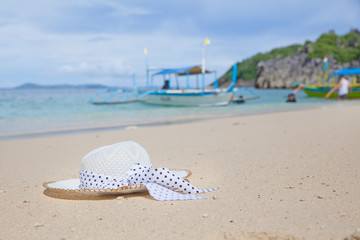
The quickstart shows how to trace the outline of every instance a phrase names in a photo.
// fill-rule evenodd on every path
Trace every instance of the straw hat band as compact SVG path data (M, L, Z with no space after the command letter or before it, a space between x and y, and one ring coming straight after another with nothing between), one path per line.
M178 176L172 171L166 168L154 168L151 166L147 166L137 163L128 171L126 179L119 179L101 174L85 170L80 170L80 189L115 189L121 187L141 184L146 186L151 196L158 200L174 200L197 199L204 199L204 197L197 196L194 194L209 192L217 189L218 188L206 189L200 189L186 181L182 178ZM177 190L185 194L182 194L174 191Z

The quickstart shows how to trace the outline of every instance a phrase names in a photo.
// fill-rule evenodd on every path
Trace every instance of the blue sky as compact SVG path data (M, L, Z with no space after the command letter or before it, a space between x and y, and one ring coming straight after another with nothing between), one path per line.
M204 39L208 37L212 43L206 46L206 65L208 69L216 70L219 77L233 64L257 53L296 43L302 44L307 40L314 41L321 34L333 29L338 34L345 34L352 28L360 28L360 0L255 0L247 1L225 0L182 1L160 0L147 1L143 0L31 0L2 1L0 13L0 87L12 87L28 82L43 84L73 84L96 83L119 86L131 86L132 73L135 73L138 85L145 85L145 60L143 50L145 46L148 50L149 64L151 68L181 67L201 64L201 50Z

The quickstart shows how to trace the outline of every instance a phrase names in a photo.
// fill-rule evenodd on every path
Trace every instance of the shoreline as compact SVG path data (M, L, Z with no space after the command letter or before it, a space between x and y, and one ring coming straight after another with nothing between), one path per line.
M230 118L234 117L262 115L266 114L286 112L301 111L312 109L317 109L331 107L339 107L334 103L333 105L311 106L300 106L299 108L283 109L272 109L268 111L256 112L249 112L237 114L230 114L222 115L218 114L208 115L191 115L184 118L174 117L173 119L162 121L159 120L143 122L139 122L132 124L127 123L121 124L99 125L95 125L83 128L79 127L72 128L58 129L51 129L43 131L28 131L17 133L0 135L0 142L5 141L23 139L36 138L40 138L54 136L93 132L100 131L125 130L128 128L146 127L157 126L162 126L178 124L183 124L214 119ZM345 105L360 104L360 102L347 102ZM287 104L293 104L292 102Z

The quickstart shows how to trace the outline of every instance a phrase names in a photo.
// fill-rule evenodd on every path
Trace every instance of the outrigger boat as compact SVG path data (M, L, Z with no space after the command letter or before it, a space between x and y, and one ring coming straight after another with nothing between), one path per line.
M297 87L300 88L310 97L320 97L322 98L326 96L329 91L333 88L335 84L334 77L336 76L349 75L353 75L353 81L352 85L351 90L347 95L348 100L349 99L353 99L360 98L360 84L358 84L356 79L356 75L360 75L360 68L355 68L357 69L342 69L337 71L332 74L332 78L329 79L328 84L329 85L320 85L322 84L314 85L306 85L299 83L295 83L299 86ZM329 97L332 98L337 98L338 94L335 92Z
M221 106L228 105L231 101L233 97L233 92L235 85L237 69L236 63L233 67L232 82L230 87L226 89L221 89L217 88L217 80L215 74L215 88L211 89L205 89L205 85L204 74L199 66L194 66L185 68L173 69L165 69L152 75L152 81L155 76L161 75L165 76L170 74L175 75L176 81L178 77L186 75L187 83L187 89L171 89L169 82L169 80L165 80L165 86L160 90L150 91L140 95L138 99L144 103L149 104L172 106L198 106L202 107L211 106ZM202 89L194 89L190 88L189 79L189 75L202 74ZM210 71L206 71L206 73L211 73Z
M93 104L99 105L112 104L122 104L138 102L149 104L172 106L198 106L202 107L213 106L225 106L232 102L238 103L242 103L246 100L259 98L251 89L245 88L235 88L237 67L236 63L233 67L232 81L231 84L228 88L218 88L218 83L216 73L206 70L203 72L199 66L194 66L183 68L164 69L151 75L151 84L148 85L148 90L139 91L135 82L135 75L133 78L133 90L129 90L107 89L100 91L93 96L89 101ZM163 75L165 84L161 90L152 90L154 77ZM213 88L205 88L205 74L214 73L215 79ZM186 76L186 89L179 89L178 76ZM196 88L190 88L190 75L196 75ZM233 97L240 91L247 92L254 96L248 97ZM171 74L175 76L177 87L173 90L170 85ZM198 76L202 74L202 88L199 88L199 80Z
M135 82L135 75L133 75L133 91L128 92L124 92L121 90L108 90L102 91L94 95L90 100L91 103L96 104L118 104L138 102L149 104L153 104L171 106L222 106L227 105L231 102L235 102L240 103L244 102L245 98L235 98L234 93L237 71L237 66L235 63L232 70L232 78L231 85L225 89L218 88L218 80L215 72L215 79L213 88L205 88L205 73L212 73L206 70L205 65L205 46L211 43L208 38L206 38L202 50L202 62L201 66L193 66L185 68L181 68L163 69L151 75L151 85L149 84L150 80L149 77L151 69L149 69L147 48L144 49L146 68L146 81L148 91L138 91ZM154 76L162 75L165 83L161 90L154 90L153 85ZM186 89L179 89L178 77L180 76L186 76ZM197 84L196 88L190 88L189 77L191 75L196 75ZM170 87L170 79L173 74L176 80L177 86L175 90ZM198 77L201 73L202 79L202 88L199 88ZM250 99L259 98L257 96L246 99ZM116 96L119 100L113 100ZM165 79L168 75L169 79ZM251 90L247 92L253 93Z
M143 99L140 95L140 100L144 99L143 103L150 104L162 105L173 106L197 106L201 107L212 106L223 106L229 104L233 95L231 90L229 91L205 91L193 89L194 90L166 90L150 92Z

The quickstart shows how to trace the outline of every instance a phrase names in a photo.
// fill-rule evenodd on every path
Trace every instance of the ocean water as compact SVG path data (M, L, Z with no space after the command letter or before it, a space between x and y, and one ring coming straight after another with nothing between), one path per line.
M336 104L336 101L308 97L302 92L297 92L297 103L286 103L286 96L292 90L264 90L252 89L261 98L249 100L242 104L232 104L222 107L168 107L151 105L139 103L108 105L94 105L89 102L90 98L100 90L95 89L3 89L0 92L0 139L7 139L13 136L25 136L28 134L41 134L52 132L67 132L100 128L118 128L136 125L159 124L166 124L184 121L190 121L198 119L264 113L268 112L283 111L317 107ZM239 91L235 95L241 95L245 97L253 96L247 92Z

